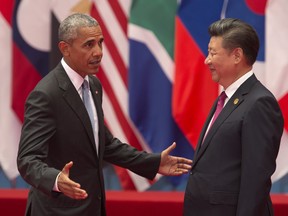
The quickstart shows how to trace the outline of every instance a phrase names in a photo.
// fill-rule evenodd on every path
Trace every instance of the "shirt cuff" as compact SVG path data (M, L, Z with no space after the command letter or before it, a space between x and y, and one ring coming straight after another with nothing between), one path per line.
M58 187L58 179L61 173L60 171L55 180L55 182L53 187L53 191L60 192L61 192Z

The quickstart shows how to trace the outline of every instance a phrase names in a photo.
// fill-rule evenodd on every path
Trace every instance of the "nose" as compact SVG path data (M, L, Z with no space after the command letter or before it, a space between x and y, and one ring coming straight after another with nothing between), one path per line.
M103 52L102 51L102 47L101 47L98 45L97 44L94 48L93 52L93 56L102 56Z
M211 63L211 60L208 54L204 61L204 65L205 64L207 65Z

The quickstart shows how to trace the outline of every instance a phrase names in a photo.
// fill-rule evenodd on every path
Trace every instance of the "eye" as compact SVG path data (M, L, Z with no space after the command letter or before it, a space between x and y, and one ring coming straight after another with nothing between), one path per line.
M99 47L103 48L102 47L102 45L104 41L102 38L101 41L100 39L98 43Z
M88 48L92 48L94 46L94 42L92 41L89 41L83 45Z
M216 55L216 52L214 51L209 50L208 53L212 58L214 55Z

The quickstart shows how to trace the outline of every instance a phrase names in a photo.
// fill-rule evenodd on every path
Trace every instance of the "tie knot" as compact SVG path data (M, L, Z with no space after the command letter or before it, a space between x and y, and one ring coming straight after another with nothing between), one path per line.
M223 107L225 100L227 97L226 93L224 92L226 91L222 91L222 93L220 94L218 102L220 106L221 105Z
M82 88L87 89L90 87L87 85L89 85L87 80L85 78L82 84Z

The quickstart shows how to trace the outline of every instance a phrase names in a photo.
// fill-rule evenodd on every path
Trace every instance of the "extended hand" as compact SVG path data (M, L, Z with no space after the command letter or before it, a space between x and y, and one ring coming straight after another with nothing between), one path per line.
M180 175L188 172L191 168L192 160L187 159L182 157L177 157L169 155L172 150L176 147L176 143L175 142L171 145L161 153L161 161L158 173L165 175L174 176Z
M69 171L72 166L73 166L73 162L72 161L68 163L67 163L62 170L58 178L57 185L58 183L58 189L64 194L69 197L73 199L83 199L87 198L88 195L85 190L81 189L81 188L80 184L73 181L69 178Z

